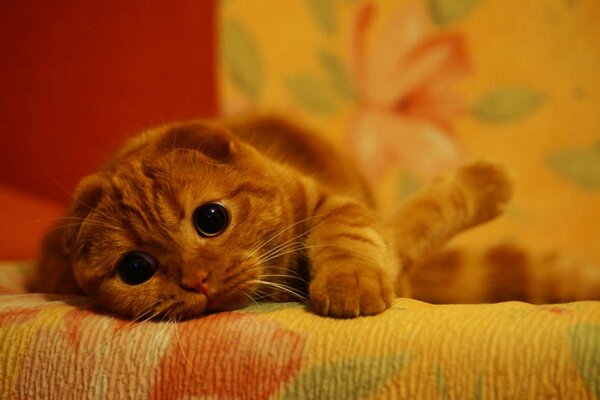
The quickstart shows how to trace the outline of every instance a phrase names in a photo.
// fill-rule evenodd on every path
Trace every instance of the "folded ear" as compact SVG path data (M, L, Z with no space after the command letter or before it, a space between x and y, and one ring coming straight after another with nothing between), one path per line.
M207 124L197 123L179 125L171 128L160 135L156 143L156 147L159 152L165 154L178 149L194 150L220 163L226 163L230 161L234 153L235 139L233 135L225 129Z
M64 227L64 243L68 250L73 251L81 250L75 248L78 235L84 221L88 216L99 204L105 194L105 179L97 174L93 174L84 178L78 185L73 196L73 201L68 212Z

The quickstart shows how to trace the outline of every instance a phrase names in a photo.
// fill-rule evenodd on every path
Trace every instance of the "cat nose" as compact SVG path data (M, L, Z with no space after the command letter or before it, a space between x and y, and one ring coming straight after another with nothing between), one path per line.
M210 274L209 272L202 270L197 272L194 276L184 278L182 281L182 285L185 289L189 291L193 291L204 294L204 295L208 295L208 278Z

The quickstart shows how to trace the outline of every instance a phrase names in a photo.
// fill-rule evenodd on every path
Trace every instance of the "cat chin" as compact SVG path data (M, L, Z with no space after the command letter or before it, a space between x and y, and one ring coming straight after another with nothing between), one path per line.
M195 307L193 306L177 308L169 310L166 313L155 318L157 320L162 320L175 319L178 321L187 320L201 317L216 313L227 311L234 311L249 305L249 301L244 302L242 301L229 301L225 302L215 302L214 304L208 303L207 307Z
M230 311L242 308L250 304L250 299L243 296L229 296L225 297L213 297L208 300L207 308L208 312Z
M195 307L191 306L186 308L167 310L165 314L156 319L163 320L174 319L178 321L186 320L201 317L211 313L206 307Z
M219 312L236 310L244 307L250 304L252 300L234 291L232 294L222 295L214 295L208 299L206 296L198 294L194 296L201 296L202 302L197 299L190 300L189 298L184 299L180 298L179 301L174 299L175 303L168 307L154 318L155 320L164 321L171 319L182 320L197 318ZM137 317L134 315L129 315L129 317Z

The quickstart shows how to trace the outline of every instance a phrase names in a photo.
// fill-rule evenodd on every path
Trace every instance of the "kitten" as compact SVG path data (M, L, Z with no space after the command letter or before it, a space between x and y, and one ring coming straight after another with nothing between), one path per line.
M390 221L380 221L368 186L353 165L325 141L300 127L279 119L258 117L242 120L193 122L168 125L147 131L129 141L95 173L81 180L67 215L46 237L31 284L33 290L57 293L85 293L109 310L131 317L162 316L185 318L199 316L209 312L241 308L257 300L284 301L307 297L313 310L320 315L344 318L378 314L388 308L395 296L411 296L406 274L411 267L458 232L497 217L511 196L511 184L501 167L483 162L467 165L448 178L437 180L402 205Z

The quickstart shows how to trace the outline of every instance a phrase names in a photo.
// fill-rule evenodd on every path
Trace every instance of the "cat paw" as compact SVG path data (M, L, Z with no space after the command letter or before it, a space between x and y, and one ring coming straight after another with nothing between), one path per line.
M477 223L483 222L491 219L501 214L505 206L511 198L513 193L513 183L511 179L504 168L497 164L485 161L477 161L462 167L458 172L457 177L462 187L466 188L469 201L472 206L473 215Z
M312 281L309 287L309 293L311 305L317 314L339 318L351 318L362 316L379 314L391 306L394 296L393 286L388 275L380 269L369 267L344 267L344 269L326 269L319 272Z

